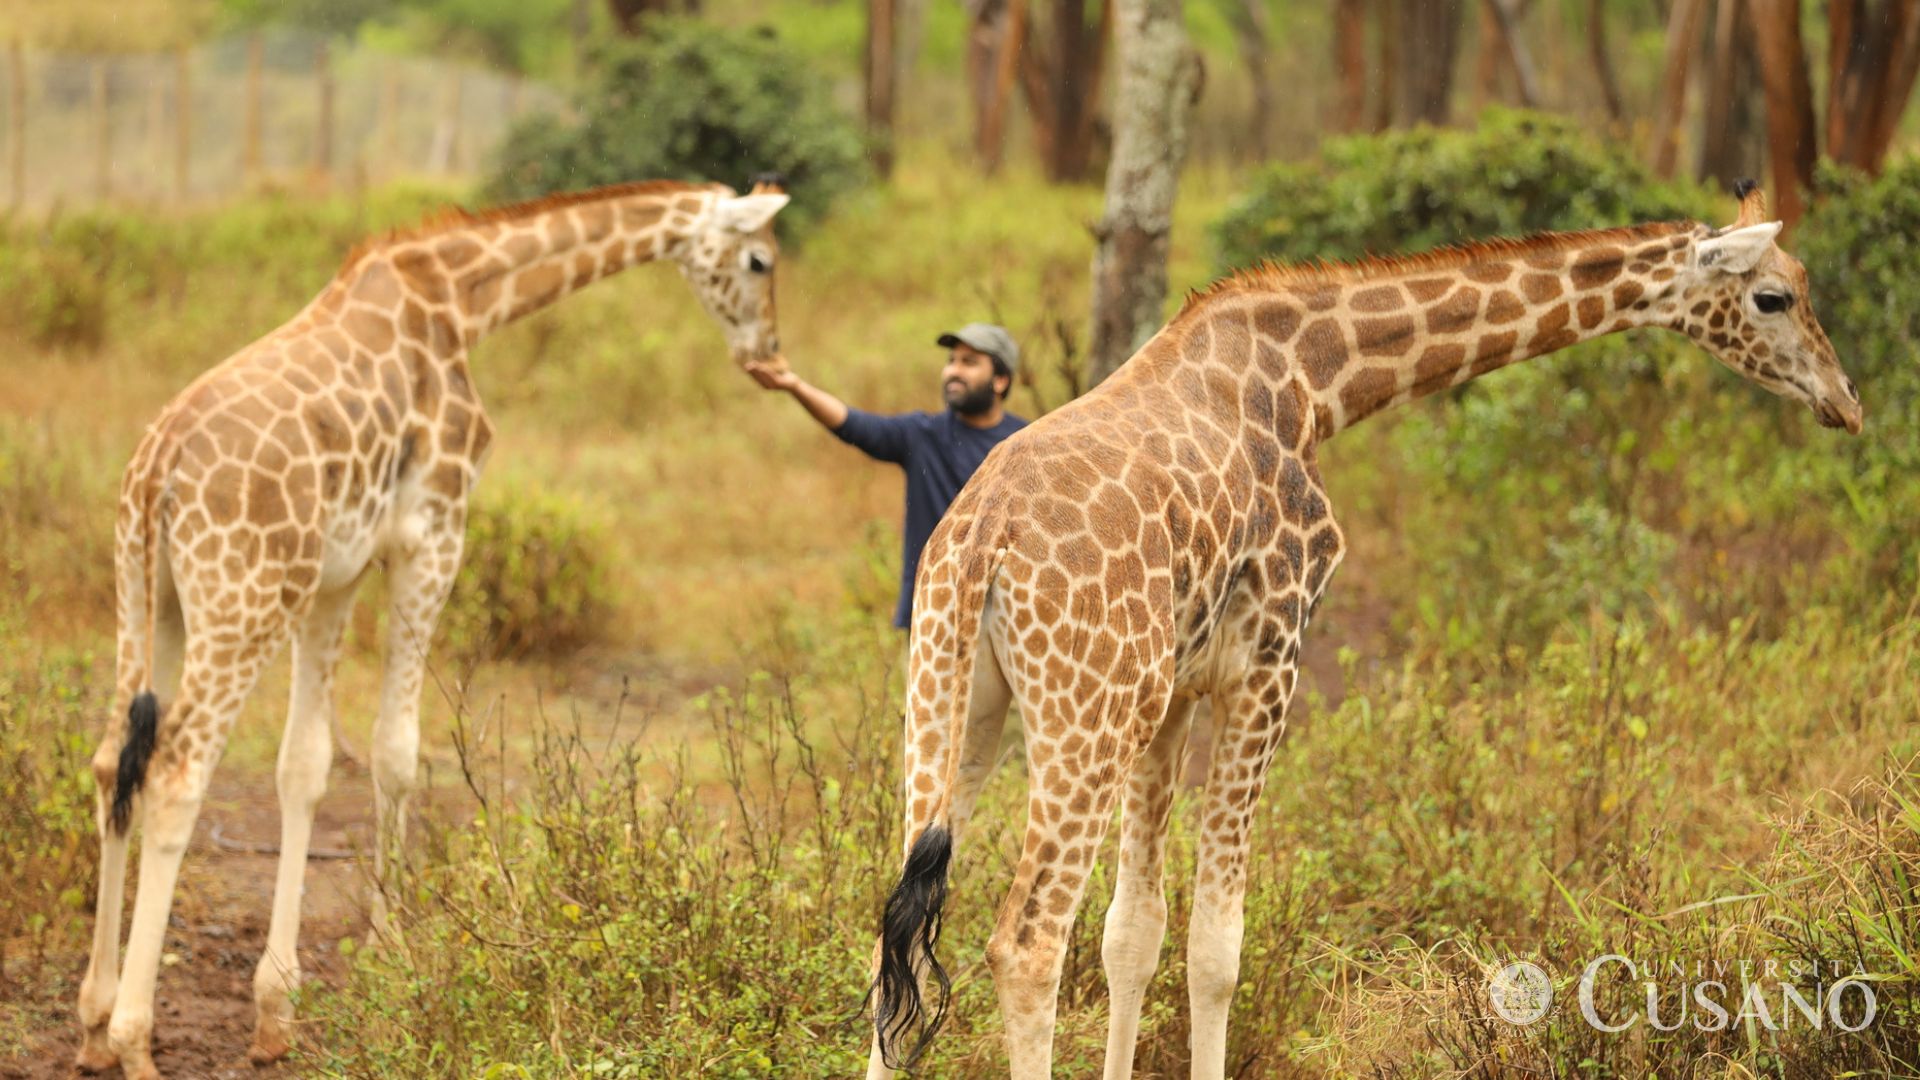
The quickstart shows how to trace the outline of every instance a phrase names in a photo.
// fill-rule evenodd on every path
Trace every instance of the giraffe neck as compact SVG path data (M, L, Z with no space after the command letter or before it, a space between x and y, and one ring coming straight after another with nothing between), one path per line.
M1323 440L1384 408L1458 385L1501 367L1632 327L1672 324L1681 311L1685 271L1699 226L1657 225L1548 236L1369 264L1316 278L1279 271L1280 280L1253 294L1251 320L1256 355L1273 339L1291 356L1284 378L1297 378L1315 415L1315 437Z
M680 255L698 221L716 201L718 189L677 185L647 185L646 191L616 190L592 199L559 198L526 206L499 218L483 217L448 229L388 242L357 261L338 283L340 309L393 317L404 335L429 337L439 352L470 348L486 335L598 281L634 265Z

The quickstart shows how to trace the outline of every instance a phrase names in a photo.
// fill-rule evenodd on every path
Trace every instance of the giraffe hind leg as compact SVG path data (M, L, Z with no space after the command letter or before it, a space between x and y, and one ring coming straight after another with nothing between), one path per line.
M1124 808L1115 888L1103 930L1102 957L1109 993L1109 1033L1104 1074L1110 1080L1131 1077L1144 993L1154 973L1165 936L1167 909L1163 888L1167 826L1196 699L1186 698L1176 701L1132 772Z
M129 800L123 829L114 827L114 799L119 782L125 735L119 725L111 724L90 765L96 782L96 820L101 852L100 872L97 881L95 922L88 969L79 993L78 1010L83 1035L75 1066L87 1074L113 1067L119 1060L111 1048L107 1030L120 983L120 935L131 832L139 817L139 800ZM130 662L130 654L123 648L117 700L128 702L125 714L130 714L138 697L149 688L166 699L154 704L156 729L179 685L185 638L184 619L164 561L160 560L152 644L153 670L150 678ZM122 635L139 632L139 627L123 627Z

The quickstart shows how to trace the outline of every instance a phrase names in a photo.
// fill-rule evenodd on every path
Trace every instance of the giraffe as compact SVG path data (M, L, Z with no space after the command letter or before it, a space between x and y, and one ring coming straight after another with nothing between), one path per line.
M930 539L917 578L904 736L905 858L875 949L870 1077L886 1076L924 1051L948 1004L948 979L933 955L951 855L991 766L1010 701L1019 700L1028 754L1029 804L1023 852L987 947L1015 1078L1048 1076L1063 947L1114 808L1124 804L1114 894L1105 919L1102 958L1111 997L1105 1076L1130 1076L1142 1000L1165 936L1164 843L1176 777L1196 698L1210 695L1219 727L1200 806L1195 889L1187 940L1192 1076L1224 1076L1228 1007L1238 978L1251 817L1295 687L1301 635L1347 545L1315 463L1319 444L1377 411L1584 340L1639 326L1676 329L1754 383L1810 406L1822 425L1860 432L1863 409L1808 301L1805 269L1773 243L1781 224L1767 221L1764 198L1749 182L1736 188L1741 214L1723 230L1682 222L1496 240L1418 255L1312 268L1265 267L1237 274L1195 297L1112 378L996 447Z
M376 560L385 563L391 595L382 697L373 737L378 879L400 841L417 759L419 701L429 639L461 560L468 496L483 466L492 432L469 371L468 353L485 334L629 266L661 258L673 262L723 329L736 362L775 353L772 219L789 197L767 182L742 197L723 185L649 181L539 199L477 214L460 212L355 249L332 281L296 317L201 376L166 407L140 442L122 480L116 531L118 710L93 760L102 856L92 954L77 1006L84 1034L76 1065L89 1073L118 1064L131 1080L158 1078L150 1050L155 983L178 867L230 726L264 666L292 640L293 688L276 773L282 819L278 872L267 943L253 981L257 1015L250 1059L269 1063L288 1052L303 874L314 814L332 758L332 683L356 587ZM119 968L119 933L130 830L137 821L144 836L124 973ZM385 924L384 896L375 891L375 928Z

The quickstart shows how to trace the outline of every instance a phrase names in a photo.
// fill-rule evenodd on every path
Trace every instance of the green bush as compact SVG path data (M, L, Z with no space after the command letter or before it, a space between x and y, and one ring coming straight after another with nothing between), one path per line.
M1821 175L1822 200L1796 231L1796 242L1808 270L1812 297L1841 361L1858 386L1866 414L1867 430L1849 449L1841 475L1834 477L1871 531L1870 547L1878 568L1909 584L1920 574L1920 532L1914 528L1915 507L1920 505L1920 357L1920 283L1912 269L1920 259L1920 157L1912 156L1893 162L1877 180L1832 168Z
M1263 258L1285 262L1356 258L1370 253L1413 252L1472 239L1708 216L1716 205L1697 186L1656 183L1631 156L1600 140L1573 118L1495 108L1485 111L1474 129L1419 128L1374 136L1335 137L1323 142L1318 161L1277 165L1260 174L1251 193L1214 224L1222 269L1249 265Z
M554 191L645 179L721 181L739 188L759 172L776 171L787 177L795 201L781 220L789 230L818 220L835 198L859 185L865 177L862 138L852 119L833 106L826 85L768 33L727 30L686 20L654 20L644 38L610 45L575 102L578 123L558 123L551 117L537 117L520 124L504 143L488 193L501 199L521 199Z
M492 659L562 656L596 639L604 629L609 609L609 587L604 555L609 542L601 522L575 498L511 484L499 489L480 487L470 509L464 562L443 620L453 645L468 656Z

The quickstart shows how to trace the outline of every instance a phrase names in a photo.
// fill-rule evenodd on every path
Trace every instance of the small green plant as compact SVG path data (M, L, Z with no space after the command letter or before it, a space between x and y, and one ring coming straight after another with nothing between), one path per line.
M726 30L690 20L657 19L640 39L609 45L575 104L579 122L566 124L544 116L517 127L501 150L488 193L500 199L521 199L553 191L644 179L716 180L741 188L757 174L772 171L786 177L795 202L780 219L784 227L798 228L819 220L833 201L865 180L862 139L853 121L834 106L823 83L768 32Z
M447 635L457 649L470 656L495 659L562 656L595 640L605 626L610 607L606 532L598 517L577 498L524 486L481 487L470 508L464 561L444 618Z

